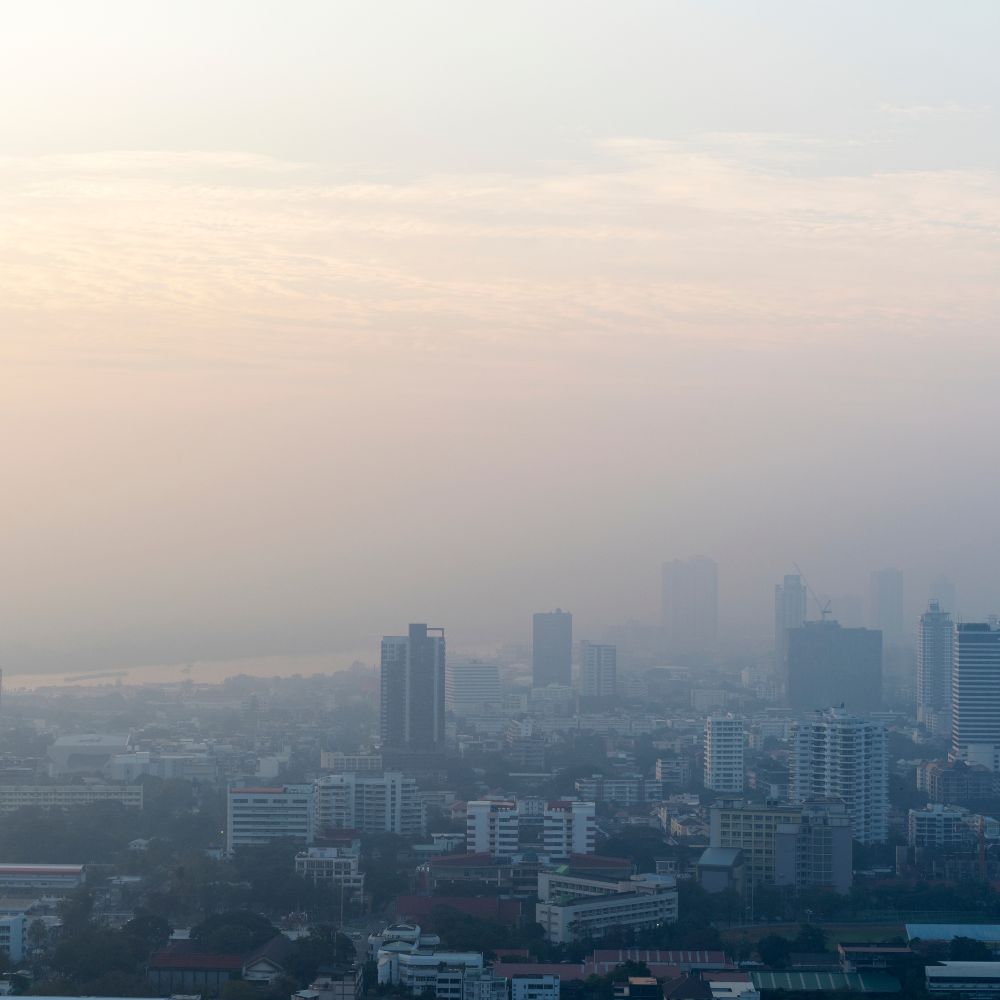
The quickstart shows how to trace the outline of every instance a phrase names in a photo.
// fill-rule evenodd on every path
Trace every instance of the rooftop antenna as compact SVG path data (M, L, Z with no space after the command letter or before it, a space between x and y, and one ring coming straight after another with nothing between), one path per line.
M825 622L831 613L831 602L828 598L822 603L820 599L809 583L805 575L798 565L799 564L793 562L793 566L801 578L807 589L814 601L821 615L821 620Z

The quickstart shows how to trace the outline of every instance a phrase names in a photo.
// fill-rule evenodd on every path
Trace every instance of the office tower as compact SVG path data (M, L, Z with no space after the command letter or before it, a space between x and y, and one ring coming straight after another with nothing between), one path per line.
M994 772L1000 771L1000 628L994 623L959 623L954 626L952 686L952 742L951 759L984 765Z
M954 614L957 610L955 585L952 580L943 575L938 575L932 582L929 589L928 600L937 602L941 610L950 612Z
M399 772L388 771L382 773L360 772L346 772L323 776L316 781L316 826L318 831L338 829L351 829L369 833L392 833L402 836L417 836L423 834L426 825L425 806L419 797L416 780Z
M673 560L662 565L662 623L668 650L672 654L683 656L711 654L716 648L718 636L718 565L708 557L693 557L686 560Z
M617 678L617 650L615 645L603 645L582 641L580 645L580 692L582 696L608 698L616 696Z
M498 667L496 663L488 663L476 660L461 662L449 661L446 673L445 702L447 710L460 716L483 715L501 705L502 699Z
M725 716L711 716L706 720L704 743L704 784L706 789L727 793L742 792L744 784L744 733L743 720L730 714Z
M935 734L947 735L950 731L951 713L951 678L953 666L953 627L950 612L942 611L937 601L931 601L926 612L920 616L917 638L917 674L916 679L918 718Z
M554 801L547 804L544 811L543 830L544 852L552 858L564 859L572 855L595 854L596 844L596 807L594 802L576 801Z
M787 632L785 667L785 693L788 706L798 710L812 710L842 705L853 711L868 712L880 707L882 687L882 634L877 630L843 628L835 621L811 621Z
M553 612L533 614L533 640L532 647L533 687L540 688L550 685L571 686L572 680L572 614L558 609Z
M842 709L829 709L794 724L789 741L790 798L797 802L820 798L836 797L844 802L851 818L854 839L866 845L885 843L888 833L888 738L884 726L850 715Z
M870 582L869 614L868 623L870 627L882 631L885 643L893 645L901 643L904 639L903 588L902 573L896 569L889 568L872 572Z
M307 844L312 843L315 833L315 787L310 783L268 787L236 785L228 789L226 843L227 853L231 855L236 848L265 846L277 840L291 840Z
M509 856L517 852L519 843L519 814L516 801L504 801L482 800L468 802L466 806L466 849L468 853L479 854L488 854L492 857Z
M444 751L445 727L445 642L443 629L430 629L424 624L410 624L408 636L385 636L381 645L381 740L383 748L429 753ZM441 633L433 636L427 635L429 631Z
M782 663L787 630L801 627L807 617L807 592L800 575L785 575L783 583L775 586L774 646L777 663Z

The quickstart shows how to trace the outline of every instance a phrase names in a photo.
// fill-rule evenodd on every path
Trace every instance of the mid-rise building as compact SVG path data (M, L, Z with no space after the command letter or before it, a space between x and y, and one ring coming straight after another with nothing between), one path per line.
M383 638L381 648L381 706L380 727L383 750L424 754L438 754L445 750L445 641L443 629L430 628L425 624L410 624L407 636L387 636Z
M594 802L561 800L550 802L545 807L543 825L543 841L545 854L555 858L567 858L573 855L583 855L594 854L596 849L596 807Z
M426 828L426 808L420 797L416 780L399 772L387 771L382 773L348 772L326 775L316 781L316 824L318 832L328 829L352 829L367 833L387 832L403 836L420 836Z
M320 765L323 770L336 773L353 772L382 772L384 768L383 757L379 754L349 754L333 751L322 751Z
M561 978L558 974L536 973L518 973L510 976L510 1000L560 1000Z
M582 640L580 647L580 692L582 696L596 698L613 698L617 691L617 649L615 645L597 644Z
M554 685L570 688L572 680L572 615L557 608L554 612L536 613L533 617L532 654L532 684L536 689Z
M854 838L866 845L885 843L888 835L889 796L888 791L888 754L887 733L882 725L850 715L841 708L818 712L793 726L789 746L790 796L795 803L820 798L838 798L845 803L851 819Z
M509 856L517 852L519 841L519 814L516 801L479 800L468 802L466 806L466 836L467 852L488 854L492 857Z
M949 735L951 722L951 682L953 666L953 625L950 612L942 611L937 601L931 601L926 612L921 615L917 637L917 672L916 681L918 720L925 724L935 735Z
M661 618L668 652L682 657L703 656L714 652L718 639L718 565L708 557L695 557L685 560L676 559L662 566L662 589Z
M315 830L315 787L309 783L278 786L237 786L229 788L227 799L227 853L232 854L237 848L265 846L277 840L287 839L307 844L312 842Z
M139 785L82 784L78 785L0 785L0 814L12 812L27 807L46 809L67 809L102 801L116 802L127 808L142 810L143 802L143 787Z
M829 887L842 894L849 892L853 881L853 851L851 819L844 804L838 800L803 804L800 818L793 822L779 823L774 830L774 861L775 885L798 888L811 887Z
M663 796L663 782L653 779L645 778L640 775L625 775L618 777L606 777L599 774L588 778L577 779L574 784L576 793L581 799L597 802L611 802L626 806L660 800Z
M993 797L998 775L981 764L969 764L961 760L954 760L946 763L937 761L930 762L917 768L916 777L917 789L926 792L929 802L949 804L961 804Z
M801 627L788 630L786 635L785 692L788 705L795 710L809 711L841 704L851 711L870 712L880 706L882 697L882 634L875 630L841 627L837 621L805 621Z
M954 629L952 687L952 738L951 759L984 765L994 772L1000 771L1000 626L993 622L985 623L958 623Z
M704 743L704 784L707 789L724 793L738 793L744 790L744 728L742 718L729 714L724 716L709 716L706 721Z
M83 885L86 880L86 866L79 864L0 864L0 895L22 895L26 892L37 892L49 895L57 895L69 893Z
M459 716L482 715L499 708L502 702L502 698L498 667L496 663L490 663L477 660L457 662L449 662L446 677L445 697L447 710Z
M922 847L958 849L968 845L972 841L974 834L968 819L970 813L964 808L936 803L928 805L922 809L912 809L908 810L907 833L907 844L912 847Z
M310 847L295 856L295 870L297 874L319 886L325 886L334 890L343 891L346 898L357 904L363 903L364 895L364 875L360 870L360 860L359 851L351 848L321 847Z

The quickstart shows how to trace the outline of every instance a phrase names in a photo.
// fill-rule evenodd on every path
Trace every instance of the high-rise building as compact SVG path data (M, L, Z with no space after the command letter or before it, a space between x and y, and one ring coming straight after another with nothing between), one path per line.
M837 621L811 621L787 632L785 664L785 694L787 703L794 709L807 711L842 705L850 710L868 712L880 706L882 695L882 633L876 630L842 628Z
M951 716L951 683L953 664L953 626L950 613L941 609L937 601L931 601L926 612L921 615L917 637L917 671L916 682L918 717L935 735L946 735L950 732Z
M958 623L954 629L952 687L952 742L951 759L984 765L994 772L1000 771L1000 625L989 623Z
M723 716L711 716L706 719L704 742L704 784L706 789L727 793L742 792L744 785L744 728L743 719L730 714Z
M459 662L450 661L446 673L445 703L447 710L460 716L483 715L501 705L502 698L498 667L496 663L472 660Z
M596 847L596 807L594 802L576 801L550 801L544 809L543 841L545 853L554 858L567 858L571 855L594 854Z
M718 565L708 557L693 557L686 560L674 560L664 564L662 570L661 619L668 650L671 654L685 656L710 654L715 650L718 638Z
M896 645L904 641L903 586L902 574L898 569L888 568L872 572L870 580L869 614L868 621L869 626L882 632L886 644Z
M790 798L797 802L820 798L836 797L844 802L851 819L854 839L866 845L885 843L888 835L888 746L886 729L879 724L850 715L842 709L828 709L793 725L789 743Z
M492 857L509 856L517 852L519 843L519 815L517 803L513 801L479 800L466 803L466 848L468 853L477 854L488 854Z
M572 614L558 609L553 612L535 613L533 618L532 667L532 687L541 688L549 685L572 686Z
M421 753L435 753L444 751L445 737L445 642L443 629L430 629L424 624L410 624L407 636L385 636L381 645L381 740L383 748Z
M785 575L782 583L775 586L774 646L776 657L776 662L780 664L783 660L787 630L801 627L807 617L807 592L800 575Z
M608 698L615 696L617 685L617 650L615 645L603 645L582 641L580 645L580 692L582 696Z

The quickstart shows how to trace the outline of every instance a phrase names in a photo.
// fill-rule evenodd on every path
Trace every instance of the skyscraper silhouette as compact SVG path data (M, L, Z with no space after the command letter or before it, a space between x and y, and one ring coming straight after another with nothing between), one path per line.
M380 721L381 741L384 749L405 750L421 753L443 752L445 744L445 641L443 629L429 629L426 624L410 624L407 636L385 636L381 645L381 712Z
M686 656L711 654L716 648L718 637L718 565L709 558L700 556L684 560L676 559L663 565L662 576L662 624L668 652L675 655Z
M534 687L543 687L553 684L570 687L572 678L572 614L558 609L553 612L534 614L532 640L532 683Z

